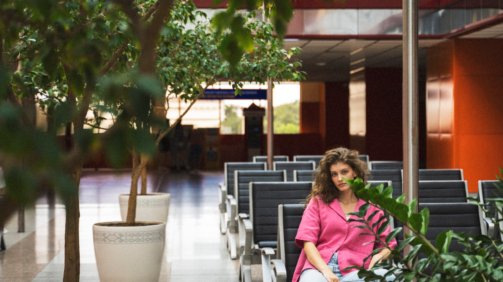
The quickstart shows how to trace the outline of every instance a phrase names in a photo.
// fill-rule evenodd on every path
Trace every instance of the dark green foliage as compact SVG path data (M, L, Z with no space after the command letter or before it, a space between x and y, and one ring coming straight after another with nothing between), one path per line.
M410 237L403 238L397 248L393 250L389 259L377 266L389 269L388 273L396 276L397 281L503 281L503 245L499 236L495 239L483 235L472 237L449 230L439 234L434 242L430 242L425 236L429 223L429 213L427 209L415 212L416 201L407 205L403 201L403 197L394 200L391 195L392 188L381 185L375 188L365 184L359 179L350 181L351 187L358 197L368 202L355 214L359 216L358 220L367 231L375 235L377 241L390 215L411 231ZM384 211L386 215L379 221L380 226L377 232L373 232L373 228L367 224L368 218L375 215L366 216L367 204L375 205ZM366 281L379 280L384 281L382 277L377 277L370 271L361 268L359 275L365 277ZM390 241L400 233L401 229L396 229L387 236L386 242ZM451 246L454 241L463 247L463 251L452 251ZM499 198L494 201L502 204L503 199ZM403 252L405 248L409 248L407 254Z

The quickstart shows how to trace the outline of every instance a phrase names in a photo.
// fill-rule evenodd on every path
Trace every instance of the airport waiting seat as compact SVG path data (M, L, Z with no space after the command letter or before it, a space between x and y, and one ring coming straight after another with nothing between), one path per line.
M468 194L466 180L436 180L434 181L419 181L418 192L418 201L421 203L432 203L459 202L467 202Z
M225 234L228 228L229 218L227 218L227 204L234 196L234 172L237 170L265 170L267 166L263 163L239 162L226 162L224 165L224 182L219 185L220 190L219 197L220 226L220 233Z
M308 181L313 182L314 180L314 175L316 171L317 170L295 170L293 173L294 181L298 182L299 181Z
M463 170L461 169L419 169L418 173L418 177L420 181L423 180L464 180L463 175Z
M369 161L369 169L371 170L390 169L403 169L403 162L401 161L394 161L388 160L385 160L381 161Z
M250 186L250 213L248 219L244 219L241 225L244 229L240 229L240 236L244 243L240 258L240 265L242 281L248 282L251 281L251 265L255 263L260 258L264 278L271 277L270 268L271 258L274 257L277 246L278 222L278 204L304 204L306 198L311 190L312 182L280 182L274 183L252 182Z
M419 209L428 208L430 216L429 221L429 225L426 236L430 241L434 242L437 236L444 231L450 230L472 236L477 236L482 234L481 229L479 213L479 209L477 205L465 202L453 203L455 202L447 203L422 203L420 202L418 207ZM462 251L462 246L454 241L451 246L451 250L458 251Z
M323 155L295 155L293 158L293 162L298 162L311 161L315 163L315 167L316 169L319 165L320 161L323 157Z
M294 162L301 161L314 161L315 163L315 168L317 168L321 159L323 158L323 155L294 155L293 160ZM362 154L358 155L358 158L363 161L367 164L369 164L369 155L365 154Z
M229 200L228 205L228 221L227 246L232 259L236 259L239 254L239 237L238 233L239 227L239 221L238 217L245 218L247 217L249 209L249 190L250 182L254 181L269 182L281 182L285 181L285 175L284 171L250 170L236 170L234 178L234 198Z
M401 195L402 193L402 170L400 169L381 169L379 170L371 170L370 173L369 180L372 181L378 181L376 180L385 181L391 181L391 184L393 188L393 197L395 198Z
M282 282L291 281L295 270L296 264L302 250L295 243L295 239L302 217L305 208L304 204L280 204L278 207L278 235L277 239L278 253L278 259L271 260L271 273L273 281Z
M357 156L359 157L358 158L363 161L368 165L369 165L370 160L369 155L365 154L361 154Z
M289 157L286 155L277 155L273 156L273 162L280 161L288 162L289 161ZM259 156L253 156L252 161L255 162L263 163L267 163L267 156L261 155Z
M495 206L491 202L492 199L497 198L503 198L503 187L500 189L498 189L499 181L495 180L478 180L478 189L479 197L481 204L485 207L486 211L480 210L481 214L482 228L485 234L495 239L499 235L501 240L503 240L503 233L501 233L503 229L503 222L500 223L497 229L492 219L500 219L503 215L498 215Z
M297 170L314 170L315 168L315 163L312 161L305 161L301 162L274 162L273 165L273 170L278 171L285 171L286 175L286 180L289 181L294 181L294 171Z

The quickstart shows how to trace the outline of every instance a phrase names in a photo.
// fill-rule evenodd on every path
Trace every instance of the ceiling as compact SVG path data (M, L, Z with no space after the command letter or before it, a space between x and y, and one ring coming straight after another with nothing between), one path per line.
M402 63L402 41L398 39L396 40L375 40L353 39L322 40L318 39L309 40L307 39L285 39L284 43L286 48L297 47L303 49L299 59L303 62L303 69L307 74L307 80L312 81L349 81L350 71L365 67L379 68L386 67L401 67ZM495 25L466 34L458 37L460 38L503 38L503 22ZM426 54L428 48L447 39L420 39L418 45L418 62L420 67L424 67Z

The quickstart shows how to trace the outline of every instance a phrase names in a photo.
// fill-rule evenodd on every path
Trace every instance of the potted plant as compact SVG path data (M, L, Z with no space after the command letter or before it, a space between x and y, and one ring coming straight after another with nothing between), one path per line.
M132 115L128 110L134 107L129 96L119 100L119 113L117 119L132 117L129 124L137 130L149 132L152 125L159 127L159 133L154 141L155 147L169 131L176 126L198 98L204 95L204 90L220 80L231 80L238 95L242 81L264 82L268 77L277 81L286 80L299 80L302 75L297 69L300 63L289 60L299 51L295 49L287 51L282 49L280 40L274 37L272 26L257 20L252 14L245 18L246 22L245 28L249 33L251 41L248 48L253 49L253 53L244 55L233 67L217 54L217 46L222 43L222 36L208 27L206 16L201 12L196 11L195 6L188 1L178 1L171 11L170 20L161 28L159 43L156 49L156 68L168 96L174 95L192 103L169 128L163 128L159 114L164 118L165 114L158 102L146 103L144 112L149 114ZM142 178L140 195L145 197L150 205L155 196L146 192L146 169L152 155L148 150L140 152L133 150L133 168L130 194L122 197L127 200L128 211L124 225L131 226L142 225L136 219L140 206L138 202L138 182ZM114 227L106 231L111 225L123 225L118 223L94 224L96 256L101 279L105 280L106 275L100 266L100 261L110 265L109 261L119 262L117 258L112 259L107 257L117 251L119 258L127 257L129 241L122 246L118 246L115 234L119 231ZM137 256L131 263L109 270L111 280L130 279L134 275L117 269L134 269L133 265L138 265L138 259L144 256ZM104 87L122 87L121 93L138 90L123 84L114 85L113 83ZM104 238L115 238L111 242L112 248L107 244L103 251L98 247L105 246ZM152 231L151 237L158 238L159 231ZM152 87L155 81L150 81L149 87L158 91L158 86ZM145 264L153 266L154 258ZM132 230L121 226L127 234ZM154 268L146 273L158 273ZM117 97L109 102L117 104ZM154 245L147 253L153 254ZM161 94L155 94L150 97L157 97ZM139 242L135 242L135 250ZM103 259L100 255L107 255ZM157 245L158 250L163 250ZM138 277L143 280L148 278Z
M130 148L139 161L133 171L131 186L135 186L151 155L155 152L156 141L151 139L150 126L163 127L164 119L155 118L164 114L164 93L155 69L158 38L171 9L171 1L164 0L139 2L120 0L103 2L70 0L63 3L56 0L39 1L12 1L0 3L0 133L1 137L0 150L6 177L7 202L1 207L0 220L4 221L10 213L17 209L17 203L32 202L48 189L54 189L65 203L66 214L65 235L65 260L64 281L79 281L79 208L78 189L82 165L88 157L103 150L111 163L120 164L127 156ZM242 16L236 13L234 1L229 1L229 7L233 7L224 17L220 16L215 22L223 36L221 47L227 60L231 61L231 70L243 55L242 50L250 47L251 32L245 28ZM89 117L90 112L99 113L104 103L124 94L118 92L123 90L130 95L128 107L118 115L115 123L101 135L93 134L93 129L100 126L100 116ZM41 106L47 117L47 126L41 129L36 122L37 105ZM234 26L230 32L226 32L225 26ZM272 13L275 17L285 13Z
M429 225L430 214L427 208L415 212L416 201L406 204L402 196L396 199L392 198L392 188L382 186L374 188L364 184L360 179L350 181L355 195L368 202L355 214L359 217L357 221L362 223L362 228L375 235L376 240L379 240L379 230L375 232L365 224L365 207L369 205L375 205L384 210L388 216L392 216L410 230L409 234L402 240L397 248L391 251L390 259L381 264L388 271L385 275L394 275L397 281L501 281L503 277L503 245L501 241L501 229L494 238L484 235L472 236L448 230L437 235L435 241L430 241L426 236ZM370 281L384 279L372 271L360 268L358 275ZM496 210L499 215L503 214L503 198L493 198L492 201ZM403 228L397 228L385 239L388 241L397 236ZM499 183L499 189L503 189L503 170L500 170ZM390 222L384 218L378 222L382 226L387 226ZM500 220L497 216L491 219L496 226ZM472 199L474 205L478 205L483 208L477 199ZM456 248L450 248L454 241L458 244ZM409 250L404 253L405 248Z
M279 39L274 35L272 25L256 20L253 12L242 18L244 22L243 33L250 37L247 48L254 51L243 55L239 61L234 65L229 64L219 53L217 48L225 44L225 37L217 30L210 28L207 16L202 12L196 10L195 6L189 1L180 1L173 10L169 21L162 30L159 46L157 67L167 94L167 102L172 95L191 102L187 108L169 128L159 128L155 142L157 146L166 135L181 122L181 120L207 88L219 81L228 81L232 84L238 95L243 81L265 82L269 77L275 81L288 80L300 80L304 74L298 70L300 63L291 58L298 53L299 49L284 50ZM134 212L132 208L140 209L140 202L145 202L145 210L154 210L149 207L153 203L152 196L162 197L163 195L147 193L146 170L150 158L146 155L138 155L133 153L133 171L137 171L137 175L141 175L141 192L135 197L130 198L129 195L121 195L121 213L130 221ZM161 209L162 218L168 214ZM158 203L168 202L166 198ZM154 204L157 208L163 204ZM125 206L130 207L127 213ZM187 29L187 23L192 27ZM137 189L132 187L132 193ZM139 202L133 203L136 198Z

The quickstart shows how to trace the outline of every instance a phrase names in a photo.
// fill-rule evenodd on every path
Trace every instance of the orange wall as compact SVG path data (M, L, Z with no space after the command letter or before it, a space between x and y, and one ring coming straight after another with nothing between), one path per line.
M482 39L470 40L462 40L458 39L439 46L431 50L428 55L428 95L427 100L428 110L428 134L427 147L429 168L451 167L463 169L471 192L475 192L477 188L477 181L484 179L494 179L499 167L503 167L503 93L503 58L500 53L503 48L503 40Z
M430 49L428 55L428 69L426 106L427 114L427 168L450 168L455 167L453 160L453 149L454 145L453 140L453 108L454 104L452 75L453 77L453 41L450 41Z

